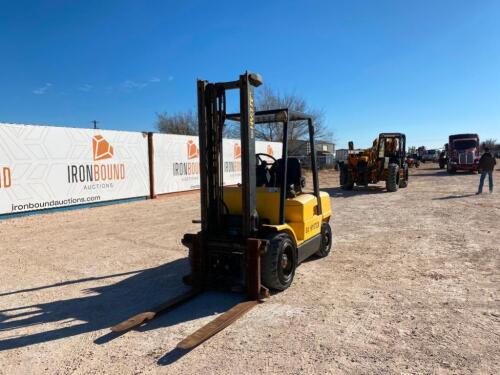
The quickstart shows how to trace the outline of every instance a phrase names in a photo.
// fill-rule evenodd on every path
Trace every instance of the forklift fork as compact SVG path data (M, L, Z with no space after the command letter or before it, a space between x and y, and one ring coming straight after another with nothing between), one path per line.
M223 191L222 137L226 116L226 90L239 89L240 99L240 109L239 118L241 135L242 189L242 214L240 240L235 245L236 251L228 251L228 256L239 256L239 270L244 272L245 280L242 276L239 284L244 284L249 300L238 304L179 343L178 347L184 349L194 348L232 323L269 295L269 290L261 285L260 257L267 247L267 241L255 238L258 232L258 216L256 208L255 139L255 108L253 88L262 85L262 77L257 74L245 72L236 81L217 83L199 80L197 84L198 94L198 106L200 161L201 231L197 234L186 234L181 242L190 249L191 274L184 278L185 282L191 285L193 289L185 294L163 303L150 310L137 315L113 327L113 332L122 332L138 326L164 312L192 298L211 285L218 271L209 265L212 255L211 250L213 246L210 242L217 237L223 224L223 218L226 213L224 208ZM284 151L286 156L286 140Z
M261 285L260 274L260 255L265 250L267 242L259 239L249 238L247 242L246 260L247 268L246 290L250 300L239 303L178 343L177 347L186 350L193 349L231 324L251 309L256 306L265 298L269 297L269 290ZM202 243L200 234L186 234L181 243L189 248L192 274L184 278L194 287L190 291L160 304L149 310L136 315L112 327L111 330L116 333L124 332L140 326L150 320L186 302L200 294L203 290L202 286L206 280L206 269L203 257L205 253L202 249Z

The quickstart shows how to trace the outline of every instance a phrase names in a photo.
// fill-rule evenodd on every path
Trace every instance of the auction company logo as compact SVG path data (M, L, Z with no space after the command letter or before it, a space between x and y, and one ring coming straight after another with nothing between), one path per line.
M234 159L238 159L241 158L241 145L238 143L234 143L233 150L233 155Z
M194 160L191 162L176 162L172 163L173 176L188 176L199 175L200 171L200 165L198 161L192 159L198 159L199 155L199 150L197 146L192 139L189 139L186 144L187 155L187 160Z
M93 137L92 141L93 153L93 157L94 161L104 160L114 157L114 148L101 135L97 135Z
M197 146L193 141L194 140L188 140L187 145L187 156L189 160L192 159L197 158L199 155L199 150Z
M273 156L274 154L274 153L273 149L271 145L267 145L267 154Z
M113 181L121 180L125 179L125 163L111 163L101 164L95 163L93 164L67 165L67 177L68 183L86 183L84 190L92 190L100 188L113 188ZM92 156L94 161L99 161L112 159L114 155L114 147L101 135L95 135L92 139Z
M232 173L235 172L241 172L241 163L242 162L237 159L241 159L241 147L240 143L234 143L233 146L233 157L234 161L225 161L224 164L224 172Z
M3 167L1 168L0 169L0 189L6 189L11 187L12 185L12 177L11 179L12 174L11 169L8 167Z

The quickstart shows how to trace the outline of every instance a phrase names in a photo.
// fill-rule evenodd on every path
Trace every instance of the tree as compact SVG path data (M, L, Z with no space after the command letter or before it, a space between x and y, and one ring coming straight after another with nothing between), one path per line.
M196 114L191 110L184 112L179 112L170 116L167 112L161 113L157 113L157 119L156 126L160 132L164 133L186 135L198 135L198 120Z
M293 94L281 94L269 88L264 88L256 91L256 110L266 110L284 108L312 115L315 129L315 138L318 140L330 140L332 136L325 124L323 111L311 108L303 97ZM170 115L167 113L157 113L157 121L156 126L160 132L173 134L190 135L198 135L198 120L196 114L191 110ZM283 127L282 123L268 123L255 125L255 136L257 140L281 142L283 137ZM288 134L290 142L289 151L292 152L295 146L293 141L300 140L308 140L308 126L307 121L299 121L288 123ZM240 124L238 123L227 121L223 133L224 137L233 138L239 138L240 132Z
M497 139L487 139L483 142L482 147L482 149L489 148L491 151L495 151L499 145L497 145L496 140Z
M281 94L267 87L257 90L256 93L256 111L284 108L312 115L316 139L331 140L332 134L325 125L323 111L315 109L310 107L304 98L294 94ZM277 141L281 142L283 137L283 127L282 123L266 123L256 125L255 132L256 139L267 141ZM290 122L288 125L288 134L290 140L308 140L308 126L307 121L301 121L299 122ZM229 124L225 135L235 137L239 136L239 124Z

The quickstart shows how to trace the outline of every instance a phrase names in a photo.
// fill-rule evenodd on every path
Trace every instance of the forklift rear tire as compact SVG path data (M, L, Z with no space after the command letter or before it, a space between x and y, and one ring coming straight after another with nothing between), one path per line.
M392 163L388 165L388 170L386 184L387 191L392 192L394 192L398 190L399 186L399 166L396 164Z
M293 280L297 264L297 250L294 242L288 234L275 234L269 238L269 244L266 252L261 259L261 277L263 285L270 289L281 291L287 289L291 284Z
M328 256L331 250L332 244L332 232L331 227L329 223L322 223L321 230L321 246L319 250L316 254L316 256L322 258Z

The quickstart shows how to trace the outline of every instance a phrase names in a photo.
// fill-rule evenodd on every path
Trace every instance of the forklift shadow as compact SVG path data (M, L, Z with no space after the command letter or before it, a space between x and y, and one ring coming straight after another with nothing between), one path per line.
M366 195L386 193L386 189L382 187L376 186L366 186L361 187L355 187L351 190L344 190L339 187L333 188L321 188L321 191L328 193L330 197L337 198L348 198L359 195Z
M112 326L136 314L146 311L152 307L186 291L189 288L182 284L182 276L189 272L188 259L184 258L156 267L138 271L131 276L112 284L81 290L88 295L69 299L4 309L0 309L0 351L24 347L102 330L107 330ZM209 293L199 296L176 309L140 327L139 331L144 331L171 326L227 310L241 300L244 296L221 293ZM94 341L97 344L103 344L119 336L108 333ZM34 327L34 333L24 334L15 331L24 331L29 327ZM61 286L55 284L42 287L31 288L35 291L41 289ZM15 291L6 293L7 296L17 292ZM0 295L0 305L5 305L2 300ZM74 284L80 281L76 280L68 283ZM109 279L117 275L108 275ZM82 279L83 284L88 279Z

